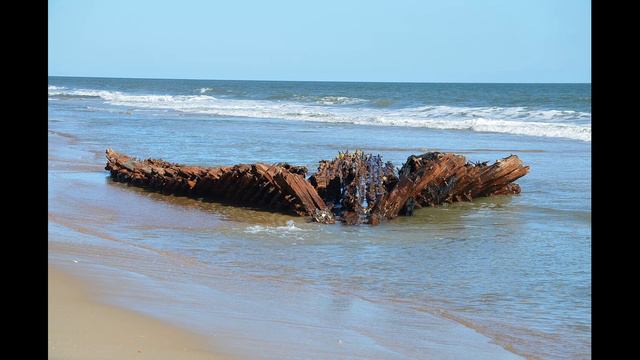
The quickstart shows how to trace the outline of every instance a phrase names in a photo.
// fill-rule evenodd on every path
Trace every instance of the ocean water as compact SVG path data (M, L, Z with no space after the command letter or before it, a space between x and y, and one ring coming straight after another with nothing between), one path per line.
M509 358L490 346L515 354L540 359L591 358L591 84L448 84L159 80L49 77L49 243L121 247L129 260L137 250L163 256L161 260L140 254L137 265L99 251L82 255L101 266L124 271L162 296L143 298L115 293L112 301L204 332L216 328L235 335L236 347L229 351L252 357L244 344L271 344L272 358L297 358L302 348L309 358L326 358L329 342L337 358ZM492 161L516 153L532 170L518 181L523 193L418 210L413 217L401 217L378 226L319 225L294 217L152 193L111 182L103 168L106 147L140 158L161 158L168 161L209 166L257 162L288 162L315 170L319 160L333 158L339 151L360 149L380 155L400 167L409 155L437 150L460 153L473 161ZM229 313L213 310L224 303ZM63 254L49 256L64 261Z

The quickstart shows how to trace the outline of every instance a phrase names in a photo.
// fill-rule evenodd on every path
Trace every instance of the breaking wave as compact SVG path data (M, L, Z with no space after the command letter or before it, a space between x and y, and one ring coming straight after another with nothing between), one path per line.
M208 91L205 87L200 95L171 95L133 94L114 91L83 89L69 89L49 85L49 98L99 98L112 105L151 109L159 109L206 115L258 118L272 118L292 120L340 123L348 123L360 125L420 127L440 129L465 130L572 139L591 142L591 114L586 112L530 109L523 107L462 107L438 105L402 108L381 108L372 103L370 107L362 106L333 106L337 105L361 105L368 100L339 96L298 96L288 100L256 100L222 99L207 95Z
M321 105L348 105L363 104L368 102L368 100L359 98L348 97L344 96L321 96L299 95L295 95L290 98L295 101L311 103Z

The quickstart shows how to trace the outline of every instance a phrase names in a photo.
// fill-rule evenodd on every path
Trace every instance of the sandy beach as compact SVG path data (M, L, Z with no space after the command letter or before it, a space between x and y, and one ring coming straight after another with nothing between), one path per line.
M205 359L226 359L230 358L214 354L208 350L205 340L197 336L157 320L133 312L99 303L93 297L89 286L71 275L49 264L48 274L48 359Z

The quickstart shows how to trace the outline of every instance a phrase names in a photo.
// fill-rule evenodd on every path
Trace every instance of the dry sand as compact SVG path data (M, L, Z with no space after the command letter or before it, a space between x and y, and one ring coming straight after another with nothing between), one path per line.
M211 353L204 339L160 321L129 311L96 302L92 297L86 284L64 272L49 265L48 277L48 359L218 359L228 359L230 358Z

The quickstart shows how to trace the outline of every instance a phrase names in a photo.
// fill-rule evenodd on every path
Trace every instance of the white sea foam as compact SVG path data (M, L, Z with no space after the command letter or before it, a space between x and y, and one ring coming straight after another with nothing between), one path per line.
M244 231L246 233L256 234L259 233L267 233L280 234L294 232L302 232L307 231L296 226L295 227L295 223L290 219L285 226L267 226L255 225L247 227Z
M296 101L307 102L322 105L351 105L367 103L369 100L359 98L342 96L321 96L299 95L294 95L292 99Z
M363 99L335 96L315 97L315 103L283 100L256 100L220 99L206 95L143 95L101 90L81 89L70 90L49 86L49 96L98 97L113 105L125 106L148 109L159 109L218 116L228 116L342 123L364 125L420 127L439 129L468 130L480 132L492 132L522 135L566 138L591 142L591 114L584 112L557 110L534 110L523 107L476 107L426 106L407 108L385 109L342 106L331 106L338 104L355 104Z

